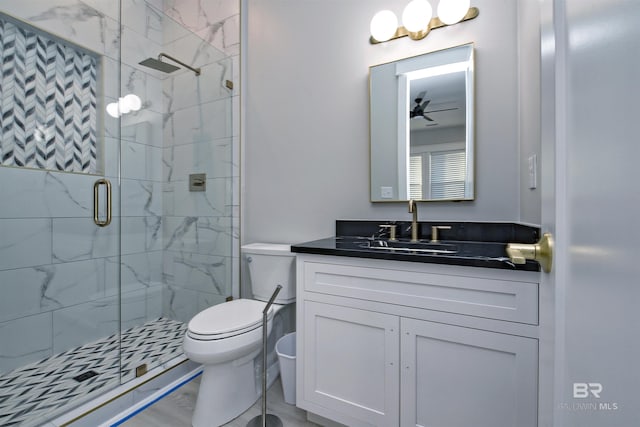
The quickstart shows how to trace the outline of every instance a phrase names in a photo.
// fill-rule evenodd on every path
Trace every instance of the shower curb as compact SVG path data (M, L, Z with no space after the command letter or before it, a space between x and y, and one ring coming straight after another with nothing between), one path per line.
M201 365L191 361L182 356L174 359L150 371L143 376L118 387L93 400L39 427L96 427L117 426L125 418L129 418L133 412L137 413L169 393L197 377L202 371Z

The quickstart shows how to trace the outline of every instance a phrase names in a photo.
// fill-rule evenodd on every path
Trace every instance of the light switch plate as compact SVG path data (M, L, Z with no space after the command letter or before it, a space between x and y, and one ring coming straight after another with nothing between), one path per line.
M528 158L528 163L529 185L529 189L536 189L537 187L537 156L538 155L534 154Z

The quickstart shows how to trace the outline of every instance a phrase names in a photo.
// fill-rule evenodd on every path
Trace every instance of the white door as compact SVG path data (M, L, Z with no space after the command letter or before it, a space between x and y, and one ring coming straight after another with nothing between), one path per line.
M541 346L541 389L553 390L553 399L541 396L541 425L563 427L627 427L640 425L640 258L640 193L638 176L640 152L640 0L545 0L543 4L542 55L542 107L543 199L542 214L543 230L555 233L556 247L553 272L544 275L540 289L553 290L546 296L541 292L541 317L552 320L542 324L542 342L549 338L548 345Z

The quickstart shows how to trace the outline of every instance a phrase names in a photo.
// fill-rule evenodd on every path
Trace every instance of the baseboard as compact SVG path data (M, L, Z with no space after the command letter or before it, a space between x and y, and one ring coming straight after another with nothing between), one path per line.
M347 427L344 425L336 422L323 417L312 413L307 411L307 420L314 423L324 427Z

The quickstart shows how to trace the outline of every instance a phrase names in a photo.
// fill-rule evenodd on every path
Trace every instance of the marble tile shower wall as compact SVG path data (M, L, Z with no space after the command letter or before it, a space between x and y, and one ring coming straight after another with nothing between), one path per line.
M240 192L240 132L239 128L240 106L239 98L240 90L240 0L217 0L213 1L191 0L164 0L164 13L171 17L183 27L188 29L230 58L232 71L230 76L224 77L233 81L234 85L232 96L231 168L230 181L226 182L231 193L230 219L231 225L231 270L230 274L232 289L239 290L240 255L239 232L240 227L239 218ZM201 308L209 304L208 300L204 299L198 303Z
M112 333L118 328L118 295L115 285L118 275L118 217L111 227L98 229L92 222L93 199L92 186L98 176L4 167L0 171L0 301L0 373ZM0 9L9 15L27 22L59 38L66 39L102 55L102 74L104 82L101 94L107 103L117 99L119 91L117 79L119 48L117 5L114 13L101 12L77 1L63 0L48 2L2 0ZM99 156L104 160L97 166L109 179L117 178L118 125L105 120L105 129L99 140ZM146 289L139 289L137 296L139 301L146 301ZM102 106L98 106L98 112L104 111ZM120 197L116 191L114 201Z
M229 92L220 83L232 78L233 63L176 20L177 14L198 16L199 1L127 0L123 2L122 92L139 94L143 101L143 109L123 117L121 131L118 120L106 116L101 150L103 174L116 182L121 168L120 187L114 185L114 215L120 212L119 199L122 191L122 212L109 227L97 228L92 221L93 200L92 189L96 176L14 168L0 168L0 351L0 373L111 334L119 329L118 316L120 304L117 285L121 274L123 329L163 315L186 322L201 307L220 301L231 292L231 269L238 259L228 251L232 245L237 249L237 132L229 110ZM68 39L103 55L103 97L105 105L118 99L119 43L117 1L107 0L57 0L53 2L0 0L0 10L64 39ZM168 76L138 66L140 59L157 56L161 50L204 68L199 79L185 69ZM189 172L207 172L207 193L188 193L186 184ZM122 247L122 270L119 264L118 251ZM117 159L122 149L122 165Z
M173 319L187 321L204 308L222 302L232 294L232 271L236 270L232 247L237 240L237 227L234 222L237 210L234 206L234 178L238 173L233 157L237 152L234 146L235 137L230 97L234 93L225 87L225 79L234 81L232 60L221 49L214 47L217 40L215 35L224 28L223 22L231 13L223 1L207 2L191 0L187 1L164 1L164 12L177 24L171 27L181 31L188 29L191 33L188 37L174 36L170 28L166 25L164 51L202 68L202 74L197 78L192 72L174 73L163 81L164 107L164 206L164 280L169 285L165 288L164 311ZM188 177L190 173L207 173L206 193L188 192Z

